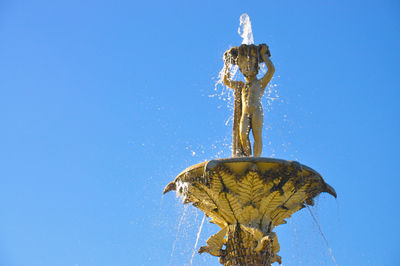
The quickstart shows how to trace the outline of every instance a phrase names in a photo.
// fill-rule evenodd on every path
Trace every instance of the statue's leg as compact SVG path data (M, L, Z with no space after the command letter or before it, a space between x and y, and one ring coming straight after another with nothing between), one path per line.
M252 117L252 131L254 139L254 157L258 157L261 155L262 151L262 137L263 119L263 115L262 111L260 112L255 112Z
M251 123L250 118L248 114L242 114L241 120L240 123L240 137L242 146L244 150L245 155L247 156L251 156L251 146L249 136L250 129Z

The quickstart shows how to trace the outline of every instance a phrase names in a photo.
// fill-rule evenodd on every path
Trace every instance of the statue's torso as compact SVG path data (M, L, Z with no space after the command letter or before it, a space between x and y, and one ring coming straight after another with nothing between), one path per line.
M262 111L261 99L264 93L264 89L262 87L261 81L257 79L249 83L245 83L244 87L242 89L242 107L243 113L252 113L256 111Z

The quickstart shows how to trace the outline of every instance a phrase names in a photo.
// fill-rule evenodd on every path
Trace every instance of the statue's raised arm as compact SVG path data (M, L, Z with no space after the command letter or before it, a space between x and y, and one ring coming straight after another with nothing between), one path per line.
M229 64L225 57L226 53L225 52L224 59L224 69L225 67L223 82L225 85L226 86L230 88L235 90L239 90L243 88L244 84L244 82L242 81L233 81L230 76L230 68L231 64Z
M275 71L275 68L272 62L269 57L271 56L268 46L264 44L262 44L260 50L260 54L262 59L265 63L268 69L267 73L260 79L262 86L263 90L266 87L272 78L273 75Z

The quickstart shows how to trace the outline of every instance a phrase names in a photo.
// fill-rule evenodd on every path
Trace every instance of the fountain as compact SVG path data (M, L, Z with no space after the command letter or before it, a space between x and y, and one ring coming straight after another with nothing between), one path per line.
M281 263L281 257L277 254L280 249L277 237L273 230L276 226L286 223L285 219L290 218L292 214L309 205L314 205L314 198L324 191L336 197L336 191L324 181L320 174L310 168L295 161L291 161L261 157L262 147L263 110L261 103L261 98L274 73L274 65L270 59L271 55L269 48L266 44L253 45L252 40L251 27L245 22L249 20L247 15L240 18L244 25L242 33L249 41L244 41L241 46L231 48L224 53L223 83L228 87L234 90L234 107L232 157L212 160L197 164L186 169L167 185L163 193L175 190L183 199L184 204L190 203L211 218L211 222L219 226L221 230L207 240L207 245L200 248L199 253L205 252L220 258L220 263L224 265L269 265L275 262ZM230 70L233 66L237 66L244 77L246 81L235 81L231 79ZM262 78L258 79L257 76L261 62L266 64L268 70ZM253 135L254 141L252 150L249 138L250 131Z

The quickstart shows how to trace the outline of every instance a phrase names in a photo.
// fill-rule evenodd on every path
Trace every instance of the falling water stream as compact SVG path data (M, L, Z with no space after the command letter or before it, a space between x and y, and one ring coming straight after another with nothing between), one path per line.
M193 251L190 263L191 266L193 264L193 260L197 249L197 246L200 236L203 226L206 216L205 214L204 214L201 224L199 228L199 231L198 231L196 240Z
M290 224L293 230L293 234L295 242L296 250L298 261L298 265L301 265L301 261L299 245L298 241L297 232L295 224L291 218L290 221L289 219L290 223Z
M171 260L172 260L175 249L176 244L180 230L182 223L185 217L188 206L189 205L184 205L184 209L178 225L177 231L174 242L173 244L171 253L170 258L168 265L171 265Z
M308 211L309 209L310 214L313 219L313 220L318 228L321 235L326 245L327 246L331 256L332 260L335 264L336 266L338 265L334 256L333 253L332 249L329 244L326 238L318 221L311 210L311 208L307 205L306 204Z

